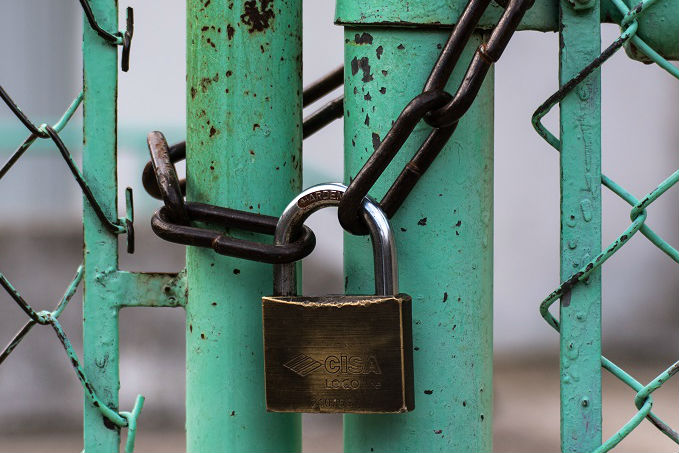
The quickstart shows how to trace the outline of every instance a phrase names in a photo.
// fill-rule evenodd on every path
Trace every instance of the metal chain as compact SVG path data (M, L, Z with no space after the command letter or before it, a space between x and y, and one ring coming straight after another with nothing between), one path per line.
M193 246L211 248L219 254L274 264L289 263L300 260L309 255L315 247L315 235L306 226L296 241L283 245L266 244L234 238L210 228L201 228L191 225L192 222L209 222L222 228L230 227L255 233L273 235L279 218L202 203L185 202L186 179L179 180L174 164L186 158L186 142L181 142L169 148L162 132L151 132L147 138L151 159L144 168L142 180L145 189L152 197L164 200L164 206L152 216L152 228L156 235L167 241ZM339 96L303 120L303 138L306 138L333 121L343 116L343 96ZM308 106L342 85L344 68L341 66L304 89L303 96L303 106Z
M255 233L274 235L278 218L250 212L237 210L195 202L185 202L174 165L170 159L169 149L164 136L159 132L151 132L148 137L148 144L158 188L165 205L153 215L151 223L154 233L165 240L186 245L211 248L219 254L268 263L290 263L301 259L310 254L315 246L315 236L308 227L304 227L299 237L288 245L266 244L234 238L213 229L190 226L191 222L206 222L217 225L221 228L234 228Z
M360 214L360 204L409 137L417 124L423 119L435 127L391 186L379 204L390 219L396 213L421 177L428 169L453 134L459 121L473 103L491 66L499 59L525 13L533 4L535 0L509 0L502 16L487 42L479 46L455 95L443 91L469 39L491 0L471 0L467 4L434 66L421 94L417 96L406 106L380 144L351 182L339 205L338 214L339 220L344 229L353 234L362 235L369 233Z
M331 101L305 118L303 122L303 139L307 138L329 124L343 116L343 110L344 96L342 95ZM340 66L305 88L303 92L303 107L306 107L343 85L344 66ZM148 194L157 199L162 199L154 174L153 164L150 160L145 166L142 175L142 181L144 188ZM171 146L168 151L171 163L176 163L186 158L186 142L182 141ZM179 182L181 193L185 195L186 181L182 178Z

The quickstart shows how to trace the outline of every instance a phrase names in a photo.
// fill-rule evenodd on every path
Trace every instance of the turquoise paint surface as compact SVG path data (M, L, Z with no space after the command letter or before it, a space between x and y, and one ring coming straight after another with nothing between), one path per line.
M493 215L493 76L492 69L475 103L461 121L456 133L391 222L396 235L401 291L412 295L416 410L402 415L346 415L344 428L345 452L483 452L492 450L492 317ZM363 61L358 71L347 70L345 77L345 180L349 180L362 166L403 108L421 89L448 35L446 31L376 28L347 28L345 34L345 66L351 69L353 60ZM345 269L348 293L364 294L373 292L373 278L371 248L367 238L345 235ZM430 127L422 122L371 193L379 200L403 166L430 131ZM482 36L475 33L447 89L454 93L475 48L482 42ZM372 37L371 45L366 38L357 40L365 32Z
M561 281L564 281L601 251L601 72L597 70L564 99L560 105L561 167ZM571 293L561 298L560 315L561 322L560 351L561 391L561 432L562 452L594 451L601 443L601 272L597 270L592 273L587 283L575 286ZM587 11L575 11L563 0L562 5L562 26L560 62L560 83L564 84L600 54L599 6Z
M117 238L105 229L83 197L84 250L85 278L83 317L83 368L99 397L110 407L117 409L119 384L118 329L118 308L116 302L117 294L110 291L98 281L101 275L115 271L118 266L118 253ZM84 134L83 175L108 218L117 219L116 143L116 106L117 94L118 48L103 41L85 22L83 39L84 99ZM84 440L85 452L118 452L120 437L119 429L105 423L101 413L86 399L84 405ZM100 24L106 29L117 30L117 2L113 0L90 0L91 7Z
M262 214L279 215L287 204L301 189L301 95L301 0L283 0L275 2L188 1L187 5L187 163L188 199ZM218 255L211 250L187 247L187 379L186 408L187 452L257 451L268 452L300 451L301 447L301 418L299 414L273 414L265 411L261 318L261 297L272 293L272 266ZM255 238L250 234L245 238L271 241L271 237Z
M424 25L432 27L450 26L455 23L466 5L467 1L435 0L410 0L405 2L382 0L337 0L336 19L338 24L411 26ZM639 34L657 51L666 58L676 60L679 56L679 0L658 0L654 6L639 19ZM558 31L559 19L559 0L536 0L534 5L526 14L519 28L525 30ZM611 0L602 0L599 15L601 22L618 23L622 16ZM499 5L493 2L479 24L480 28L489 29L495 26L503 10ZM631 8L640 2L637 0L623 0Z

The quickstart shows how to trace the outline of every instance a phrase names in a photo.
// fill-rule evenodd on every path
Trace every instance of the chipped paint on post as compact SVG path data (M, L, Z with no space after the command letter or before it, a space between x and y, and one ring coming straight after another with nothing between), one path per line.
M601 251L601 86L600 71L596 70L560 103L561 133L561 281L566 280ZM562 296L560 312L561 326L560 346L561 394L561 437L562 451L577 453L594 450L601 445L601 271L594 270L585 284L577 285ZM568 0L561 0L562 15L560 83L564 84L600 54L599 2L590 10L575 10Z
M391 222L397 241L400 289L412 296L415 390L415 409L411 413L395 415L346 415L344 428L345 452L425 451L430 452L487 452L492 450L492 279L493 233L493 73L492 69L474 103L462 120L454 135ZM448 31L376 27L346 27L345 37L345 180L355 175L380 142L405 105L421 91L430 70L448 36ZM351 294L370 294L373 290L372 249L367 238L345 235L345 268L347 292ZM381 197L431 129L422 121L371 193L377 200ZM479 33L473 35L448 87L449 92L455 92L474 50L483 41Z
M447 0L410 0L406 2L378 0L337 0L336 22L341 25L407 26L425 26L429 28L447 28L456 23L467 2ZM671 60L679 60L679 42L677 38L679 27L679 0L655 0L653 8L639 18L639 34L662 56ZM527 11L519 27L520 30L559 31L559 0L536 0L534 6ZM601 0L600 15L601 23L619 23L622 16L612 0ZM502 13L503 9L500 5L493 1L479 23L479 28L488 30L494 27ZM638 3L638 0L622 0L630 7ZM637 53L631 53L632 58L641 56ZM573 3L577 0L566 0Z
M118 410L119 373L118 344L118 310L115 293L111 293L97 280L101 274L116 271L118 264L118 239L106 229L85 198L83 204L84 248L84 263L85 267L83 313L83 368L96 392L107 406ZM117 145L116 124L117 73L118 69L117 48L104 41L86 22L83 28L84 132L83 175L109 220L117 218L116 149ZM100 413L87 396L84 403L84 452L119 452L120 430ZM106 29L117 30L117 0L90 0L91 7L101 26Z
M278 216L286 205L301 189L302 92L301 73L301 0L187 0L187 199L242 210ZM301 447L301 419L299 414L267 414L264 405L264 384L262 342L261 297L272 292L272 269L270 265L216 255L212 250L187 247L187 284L189 291L186 309L187 371L186 412L187 452L251 451L299 451Z

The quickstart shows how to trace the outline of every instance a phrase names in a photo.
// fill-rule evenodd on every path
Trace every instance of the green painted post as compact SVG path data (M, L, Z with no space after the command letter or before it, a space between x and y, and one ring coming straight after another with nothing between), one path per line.
M563 282L601 251L601 72L597 70L562 101L560 112L561 154L561 279ZM562 451L578 453L595 450L601 443L601 274L597 269L585 284L577 285L571 292L562 297L560 307L561 331L560 341L561 397L561 433ZM581 7L588 2L577 0L561 0L561 9L560 84L564 84L600 54L600 40L599 1L593 1L590 7Z
M346 452L483 452L491 451L492 397L493 135L493 75L492 69L473 106L463 119L451 140L392 221L398 250L400 289L413 297L413 322L416 408L413 412L399 415L346 415L344 421L344 447ZM448 36L447 30L352 26L345 24L345 172L347 180L359 170L408 101L420 92L432 66ZM370 293L373 289L373 278L371 248L367 238L346 235L345 240L345 269L348 293ZM371 194L379 199L431 129L422 122ZM482 34L473 35L447 90L456 90L474 51L482 41Z
M235 2L231 0L187 0L187 159L188 199L277 216L301 188L301 54L301 0ZM269 265L219 256L210 250L187 247L187 278L189 293L187 304L187 376L186 409L187 452L259 451L299 451L301 447L301 418L299 414L274 414L265 412L261 320L261 296L272 292L272 269Z
M106 230L84 198L84 260L85 264L83 322L83 364L85 372L101 399L112 408L118 408L119 371L118 348L118 319L117 294L106 287L101 281L106 275L117 270L118 264L117 238ZM84 177L109 219L117 219L116 145L116 100L117 96L118 48L106 42L93 31L85 20L83 36L84 99L84 137L83 170ZM84 444L86 452L118 452L120 433L118 428L104 419L101 413L86 398L84 405ZM117 30L117 0L90 0L91 7L101 26L107 30Z

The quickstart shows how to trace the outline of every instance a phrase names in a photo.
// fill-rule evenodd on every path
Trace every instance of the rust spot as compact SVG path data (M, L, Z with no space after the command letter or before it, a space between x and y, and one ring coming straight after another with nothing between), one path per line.
M355 43L360 45L365 44L372 44L373 42L373 38L371 34L363 32L360 36L359 33L355 34Z
M212 137L216 134L217 134L218 131L216 130L214 126L211 126L209 134L210 137Z
M425 226L427 223L427 217L423 217L418 221L418 225L423 226Z
M567 293L563 294L563 295L561 298L561 306L564 307L568 307L570 306L571 298L571 294L570 289Z
M386 94L386 87L381 87L379 90L380 93L382 94Z
M404 50L405 48L403 44L399 44L399 46L397 46L397 49L400 50Z
M382 55L384 50L382 46L378 46L376 50L376 55L378 59L381 59L381 55ZM385 72L387 71L382 71Z
M227 70L225 74L227 76L225 77L229 77L234 73L231 70Z
M253 131L254 131L259 128L260 128L260 125L258 123L254 123L253 126ZM254 151L253 153L251 149L251 154L255 155L254 154Z
M241 270L240 272L240 269L234 268L233 271L234 274L236 275L240 274Z
M206 93L213 80L212 78L208 77L203 77L201 80L200 84L202 92L205 93Z
M352 76L355 76L358 72L358 61L356 57L354 57L350 63ZM354 88L355 90L357 89L355 88Z
M361 80L365 83L372 81L374 77L370 73L371 68L369 63L369 59L366 57L362 57L359 61L355 56L351 63L351 70L354 77L358 73L359 69L362 71L363 75Z
M445 292L444 291L443 302L446 302L448 299L448 294L449 293Z
M364 95L364 100L370 101L372 99L370 94L369 92Z
M244 2L244 14L241 15L241 21L249 27L249 32L262 31L269 28L269 21L276 16L275 15L272 6L273 0L252 0Z
M440 430L434 430L434 433L438 435L441 434L442 434L442 430L438 429Z
M372 133L372 143L374 150L377 150L381 143L381 140L378 134L374 133Z
M233 37L235 33L235 29L229 23L227 26L227 36L230 41Z
M119 429L116 425L104 416L102 414L103 422L104 426L109 430L118 431ZM95 404L96 407L98 407L98 404Z
M424 390L424 394L430 395L433 394L433 390Z
M370 119L368 114L366 114L366 117L364 123L367 126L371 125L370 124Z
M197 89L196 91L195 87L191 87L190 92L191 98L194 99L195 99L196 93L197 95Z

